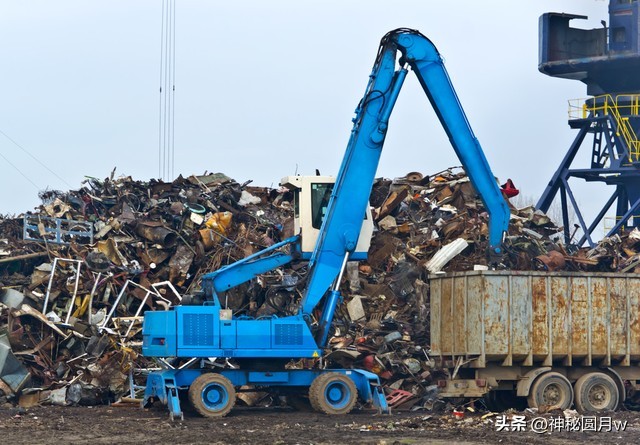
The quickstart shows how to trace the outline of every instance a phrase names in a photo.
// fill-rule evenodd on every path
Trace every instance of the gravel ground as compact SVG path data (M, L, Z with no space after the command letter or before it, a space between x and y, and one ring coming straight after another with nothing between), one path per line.
M188 444L343 444L352 443L375 444L420 444L424 443L447 444L554 444L640 444L640 412L617 412L597 419L597 425L606 424L606 418L627 423L623 431L551 431L540 433L531 431L532 415L528 415L524 431L519 431L516 417L496 415L482 420L481 414L466 413L464 419L456 419L452 413L441 414L400 412L389 415L379 415L369 412L355 412L348 415L332 417L312 412L302 412L278 408L237 408L227 417L220 419L206 419L188 413L183 421L169 422L166 410L161 406L143 409L134 405L120 406L76 407L42 406L26 410L14 408L0 409L0 442L10 444L78 444L83 443L136 444L157 443ZM554 415L546 415L547 423ZM500 431L501 424L507 428Z

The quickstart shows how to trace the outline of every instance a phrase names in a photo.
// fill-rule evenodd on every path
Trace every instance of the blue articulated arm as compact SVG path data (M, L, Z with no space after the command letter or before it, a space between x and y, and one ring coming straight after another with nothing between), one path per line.
M353 127L344 158L337 177L316 246L311 258L309 281L300 308L300 313L311 313L332 286L337 290L337 280L357 242L360 228L377 169L388 126L389 119L409 67L414 71L449 138L457 155L490 214L489 231L490 254L501 255L504 235L508 227L509 209L500 191L479 143L474 135L446 71L441 57L432 42L417 31L408 29L399 29L388 33L383 39L365 93L356 110ZM326 304L320 326L330 326L333 311ZM327 332L320 332L317 337L320 347L324 347ZM400 68L396 70L397 52L401 53ZM329 298L330 304L335 304L337 298Z
M398 47L403 55L402 59L409 64L416 75L449 138L455 152L489 214L489 253L491 257L499 257L502 253L502 243L508 228L510 213L508 206L500 190L480 144L475 136L457 96L437 49L427 38L416 32L409 34L405 33L398 35Z
M203 275L202 280L202 286L207 297L217 299L217 293L227 291L254 278L259 275L275 269L291 262L299 256L297 247L299 242L300 236L294 236L238 261L223 267L213 272ZM277 250L289 245L292 253L286 253Z

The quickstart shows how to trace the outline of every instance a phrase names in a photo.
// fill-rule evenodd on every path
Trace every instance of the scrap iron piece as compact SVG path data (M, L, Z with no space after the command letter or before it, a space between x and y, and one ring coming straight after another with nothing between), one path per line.
M21 390L27 383L31 376L26 367L14 356L6 334L2 334L0 337L0 379L15 393Z
M158 300L162 301L167 305L171 305L170 301L160 295L160 294L155 288L152 290L146 288L128 279L127 281L121 290L113 304L110 311L102 323L98 328L98 332L102 332L108 330L107 325L111 320L128 286L131 285L144 290L146 293L135 313L132 317L136 318L142 318L139 316L151 295L155 296ZM120 336L124 339L128 338L135 323L132 320L125 334Z
M65 324L68 324L70 319L74 302L77 294L79 283L81 268L83 261L79 260L60 258L55 258L53 264L47 289L42 312L46 314L53 281L58 263L61 262L77 263L77 267L75 277L74 290L69 302L68 306L66 309L67 315L65 320Z
M136 227L136 233L141 236L150 241L160 244L164 247L170 248L176 245L177 239L177 235L172 231L161 226L156 226L146 223L139 222Z
M79 244L93 244L94 240L93 224L88 222L59 218L54 218L30 214L25 214L23 221L23 239L26 241L33 241L67 245L72 241Z

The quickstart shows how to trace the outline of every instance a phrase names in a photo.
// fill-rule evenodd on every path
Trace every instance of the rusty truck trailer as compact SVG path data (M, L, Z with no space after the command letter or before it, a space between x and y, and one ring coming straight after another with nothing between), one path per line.
M594 412L614 409L626 398L625 383L635 388L640 380L640 274L495 271L473 271L430 276L431 332L431 353L440 366L450 370L450 378L438 382L443 397L484 397L494 410L526 401L530 407L555 406L565 409L573 405L581 412Z

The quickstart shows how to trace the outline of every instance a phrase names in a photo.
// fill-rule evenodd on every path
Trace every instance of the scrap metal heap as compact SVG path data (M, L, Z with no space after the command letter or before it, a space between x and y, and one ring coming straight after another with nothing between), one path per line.
M79 191L41 193L42 205L22 218L0 217L0 403L41 404L91 404L135 400L146 370L160 366L190 366L181 362L155 362L139 355L143 311L167 308L198 292L200 276L292 236L293 196L289 190L249 186L250 181L240 184L222 174L180 177L171 183L134 181L131 177L114 178L113 173L107 180L87 179ZM346 299L337 311L332 339L321 363L368 369L382 377L391 407L438 406L437 387L431 383L439 372L429 357L429 308L428 275L442 271L462 271L486 267L488 216L463 170L453 168L427 177L415 172L394 180L380 179L375 181L370 200L377 229L374 235L368 261L350 264L342 286ZM635 230L602 240L594 249L579 249L561 245L562 231L545 215L531 208L513 209L501 267L514 270L574 270L640 272L640 231ZM306 266L278 270L226 293L223 303L237 315L289 314L304 287ZM238 396L248 405L280 403L266 395L242 393ZM502 189L509 195L510 180Z

